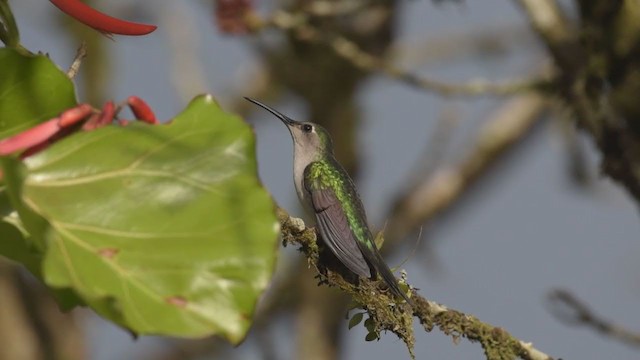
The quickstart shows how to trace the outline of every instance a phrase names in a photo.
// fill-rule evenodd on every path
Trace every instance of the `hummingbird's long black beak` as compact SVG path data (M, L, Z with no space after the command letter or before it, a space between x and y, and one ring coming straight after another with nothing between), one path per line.
M248 97L243 97L247 100L265 109L271 113L282 121L288 126L292 126L296 124L297 122L276 110L258 101Z

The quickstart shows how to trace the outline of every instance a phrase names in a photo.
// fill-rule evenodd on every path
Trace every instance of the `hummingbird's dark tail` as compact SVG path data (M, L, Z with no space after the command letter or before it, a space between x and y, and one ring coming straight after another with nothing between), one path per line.
M402 297L413 307L415 304L403 290L398 286L398 281L393 274L378 251L374 251L375 260L373 263L375 270L379 273L383 280L387 285L390 289L392 293L398 297Z

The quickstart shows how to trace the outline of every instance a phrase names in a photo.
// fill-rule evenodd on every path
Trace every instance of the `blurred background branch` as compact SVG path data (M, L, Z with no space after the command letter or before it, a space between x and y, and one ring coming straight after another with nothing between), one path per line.
M455 164L441 166L429 176L408 187L406 191L398 196L393 202L388 218L386 237L392 241L403 239L434 219L438 215L451 208L466 194L472 189L474 184L486 174L496 162L522 140L531 130L535 124L543 118L543 112L547 106L547 102L538 95L532 94L513 98L491 115L483 127L478 131L477 136L466 157Z
M640 88L640 79L637 75L637 67L640 63L640 4L636 1L616 1L604 2L576 1L580 18L577 23L572 23L556 1L519 0L520 4L532 26L553 57L559 76L555 89L573 113L577 124L591 135L603 155L601 165L602 171L623 186L640 203L640 130L636 119L640 112L640 107L637 102L628 98Z
M560 321L568 325L578 326L582 325L590 328L605 336L618 340L629 345L637 347L640 346L640 332L630 330L603 318L594 312L582 301L567 290L557 289L549 293L548 298L550 312Z
M463 84L453 84L419 76L403 69L381 58L366 52L355 42L344 36L323 31L309 24L308 13L292 13L281 10L277 10L271 17L264 19L257 17L251 17L248 25L254 31L258 31L268 27L273 27L292 32L298 40L318 44L325 44L338 56L348 61L354 66L364 71L381 73L393 79L424 90L431 91L443 96L507 95L522 92L536 90L541 91L548 87L552 81L548 76L534 77L530 79L514 80L498 83L483 79L475 79Z
M0 258L0 359L47 360L67 359L72 360L86 359L83 333L76 323L74 314L62 314L48 290L38 283L18 265Z

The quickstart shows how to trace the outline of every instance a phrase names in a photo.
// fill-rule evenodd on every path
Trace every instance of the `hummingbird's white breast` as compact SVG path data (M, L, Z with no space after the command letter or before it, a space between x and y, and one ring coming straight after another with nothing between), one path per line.
M304 204L306 210L310 209L310 200L304 185L304 172L307 166L316 160L317 156L314 151L310 151L294 141L294 167L293 171L295 188L300 202Z

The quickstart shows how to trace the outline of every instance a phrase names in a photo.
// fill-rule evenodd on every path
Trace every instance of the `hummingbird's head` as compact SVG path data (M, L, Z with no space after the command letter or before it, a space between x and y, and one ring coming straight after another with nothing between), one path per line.
M244 97L249 101L267 110L277 117L286 125L290 132L294 142L297 151L299 150L309 154L318 154L319 156L325 153L333 153L333 147L331 138L328 132L322 127L317 124L310 122L304 122L296 121L268 106L250 98Z

